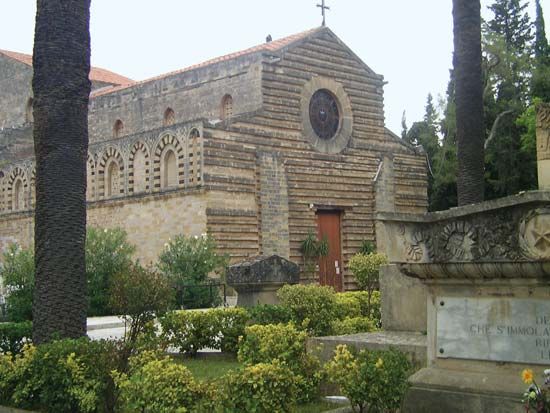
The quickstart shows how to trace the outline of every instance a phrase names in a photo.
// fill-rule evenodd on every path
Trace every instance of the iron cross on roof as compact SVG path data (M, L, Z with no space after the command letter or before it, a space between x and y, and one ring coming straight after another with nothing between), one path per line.
M325 4L325 0L322 0L322 4L317 4L317 7L320 7L322 11L322 18L323 16L322 26L325 26L325 18L326 18L325 14L325 10L330 10L330 7L326 6Z

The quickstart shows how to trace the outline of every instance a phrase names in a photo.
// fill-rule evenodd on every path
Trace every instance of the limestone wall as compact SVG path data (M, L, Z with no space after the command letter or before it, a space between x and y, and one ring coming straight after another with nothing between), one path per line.
M233 97L233 114L245 113L257 110L261 107L260 68L259 55L250 55L228 62L224 62L157 78L150 81L144 81L132 87L108 89L94 93L90 102L89 121L90 142L95 142L113 139L113 126L119 118L124 124L122 136L162 127L166 108L171 108L174 112L176 123L202 118L221 119L222 99L227 93Z
M26 65L8 58L1 54L0 55L0 129L8 127L20 126L26 123L26 108L28 100L32 95L31 85L32 75L32 69Z

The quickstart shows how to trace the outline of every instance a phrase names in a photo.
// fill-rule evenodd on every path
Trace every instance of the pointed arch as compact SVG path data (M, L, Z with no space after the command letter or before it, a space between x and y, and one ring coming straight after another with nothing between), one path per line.
M224 120L231 118L233 115L233 99L231 95L227 94L223 96L221 103L221 118Z
M113 127L113 137L116 138L117 138L123 135L124 131L124 126L123 122L119 119L117 119L114 124Z
M179 187L184 185L184 151L183 147L176 136L167 133L161 136L156 146L154 154L154 190L158 191L166 187Z
M150 188L150 164L151 166L149 148L144 142L138 141L132 147L129 158L128 171L129 178L128 183L128 192L131 194L138 193L149 192Z
M169 107L164 111L163 124L165 126L170 126L174 124L175 122L175 113L173 109Z
M19 211L23 210L27 208L26 196L27 186L27 177L23 169L19 167L15 167L11 172L9 176L7 188L8 196L8 202L9 204L8 209L11 211Z
M123 158L120 152L115 147L109 147L103 154L100 160L97 170L97 185L99 197L105 199L124 195L124 178L125 166Z

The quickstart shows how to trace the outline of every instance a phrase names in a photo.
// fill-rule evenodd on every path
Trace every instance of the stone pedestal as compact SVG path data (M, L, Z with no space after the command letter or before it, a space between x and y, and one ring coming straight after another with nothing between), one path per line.
M537 161L538 183L539 189L546 190L550 190L550 104L539 104L537 108L536 138L537 150Z
M427 366L412 376L402 410L407 413L452 412L476 413L525 412L520 400L527 386L522 382L520 375L524 368L531 368L540 383L543 370L550 367L550 192L535 191L520 195L435 213L410 216L386 213L380 218L385 230L383 236L393 247L388 249L390 262L397 265L401 273L424 284L427 294L426 316L427 342Z
M285 284L297 284L299 281L299 266L288 260L276 255L268 256L257 256L229 267L227 273L227 283L238 292L237 306L252 306L260 304L277 304L279 301L275 292Z

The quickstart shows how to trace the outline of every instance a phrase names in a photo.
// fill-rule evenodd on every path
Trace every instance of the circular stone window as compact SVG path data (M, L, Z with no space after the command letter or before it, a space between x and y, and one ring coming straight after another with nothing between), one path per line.
M340 153L347 145L352 133L352 114L349 99L341 84L329 78L319 77L313 77L304 87L302 94L302 107L303 127L305 138L319 151L327 153Z
M340 124L340 118L337 100L335 98L329 91L325 89L317 90L310 99L309 112L310 121L314 131L321 139L331 139L337 134Z

